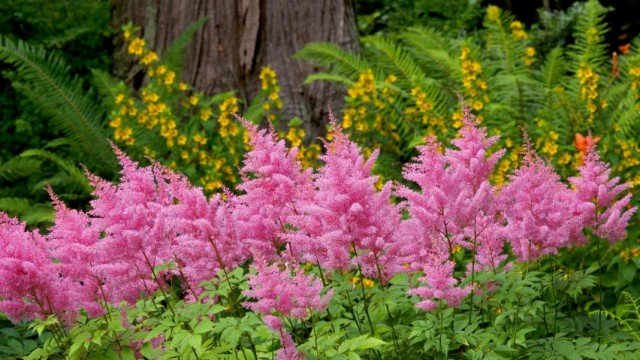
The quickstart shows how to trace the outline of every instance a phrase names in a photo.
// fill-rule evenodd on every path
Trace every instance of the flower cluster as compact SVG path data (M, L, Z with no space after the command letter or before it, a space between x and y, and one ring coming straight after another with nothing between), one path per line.
M528 35L526 31L522 22L516 20L510 23L510 27L512 34L516 39L520 41L528 39Z
M265 92L268 100L263 103L263 109L267 112L274 110L278 110L282 109L282 101L280 97L280 87L278 83L277 76L275 72L272 68L268 67L263 67L260 72L259 77L261 85L261 89ZM276 119L276 115L273 113L269 113L267 117L269 121L273 121Z
M389 111L396 100L397 92L393 89L393 85L397 80L396 76L390 75L378 83L372 69L358 74L357 80L347 91L346 106L343 112L342 126L361 141L368 153L374 148L381 145L386 149L396 152L400 151L396 144L399 140L396 125L392 122L383 120L385 112ZM414 107L408 107L405 112L410 116L417 112ZM379 141L380 137L389 139L386 141Z
M589 114L588 117L588 122L593 124L594 115L597 110L597 105L596 100L598 97L598 90L599 76L592 68L587 62L580 64L575 76L578 78L580 86L580 98L584 101Z
M480 63L472 53L471 47L466 45L462 47L460 55L462 79L462 86L465 91L465 95L468 99L473 110L478 111L482 110L485 104L489 102L489 98L486 93L487 87L486 81L482 79L482 66ZM462 126L462 112L457 112L453 114L454 123L454 127L459 128ZM480 116L478 120L482 120Z
M208 198L201 188L193 187L186 177L156 163L143 168L115 147L122 168L120 184L113 184L88 173L95 197L88 212L67 209L51 191L56 211L55 224L47 235L25 229L24 225L2 213L0 217L0 308L14 321L56 315L62 323L72 322L82 308L91 316L98 316L107 304L131 303L157 290L168 290L167 277L180 277L188 302L201 300L202 282L252 261L257 273L249 276L250 289L243 294L256 300L244 303L246 307L262 314L267 326L280 334L283 347L277 356L283 359L301 356L281 322L286 317L304 318L326 309L332 294L301 264L316 264L321 271L356 271L351 282L369 286L377 281L384 285L398 272L423 272L420 285L408 292L421 298L417 306L430 312L441 305L456 306L483 286L474 275L480 271L492 271L507 264L509 247L520 261L535 261L538 257L585 242L585 229L612 242L623 239L628 221L637 209L631 206L627 186L611 176L609 166L601 161L591 140L578 175L570 179L573 189L562 183L552 167L535 154L529 144L522 164L499 189L489 181L504 151L489 152L498 139L479 126L467 106L463 109L463 127L446 151L432 137L419 149L420 153L404 170L404 178L416 186L394 186L390 181L377 188L378 178L371 173L378 154L377 150L368 158L331 117L331 140L325 142L324 165L315 173L298 162L296 148L288 149L284 140L279 140L273 129L260 130L248 121L243 121L252 150L245 155L239 196L229 192ZM467 270L456 271L456 260L463 253Z
M188 175L210 192L221 189L224 185L234 185L239 179L234 170L238 167L245 150L242 129L236 122L230 120L231 113L236 113L240 111L238 98L231 94L209 98L198 92L176 78L176 72L172 70L161 60L157 54L148 48L144 40L132 35L133 29L127 26L125 30L128 54L136 57L149 80L137 94L130 93L123 85L114 100L115 109L111 115L110 125L114 130L114 140L120 144L127 145L129 149L135 149L144 155L162 159L169 167L194 169Z

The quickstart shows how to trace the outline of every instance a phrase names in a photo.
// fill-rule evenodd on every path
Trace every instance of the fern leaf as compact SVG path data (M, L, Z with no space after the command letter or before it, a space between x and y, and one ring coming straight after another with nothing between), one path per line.
M70 185L76 184L88 193L92 190L85 175L81 169L71 161L64 159L53 153L45 150L37 149L31 149L22 153L19 157L28 158L38 158L47 160L55 164L65 173L70 177L66 178ZM41 188L41 185L36 187Z
M41 160L33 158L26 158L14 157L5 162L0 165L0 179L8 181L14 181L18 179L27 177L32 175L40 171Z
M91 93L84 90L81 79L69 77L69 68L62 59L47 51L41 46L33 46L20 41L15 43L5 37L0 36L0 60L15 66L20 80L13 85L28 98L34 106L44 114L50 117L55 125L72 139L74 150L83 155L101 170L108 171L114 170L116 164L114 155L108 145L102 122L106 115L100 104L96 102Z
M313 82L320 81L326 81L335 83L339 83L349 87L353 86L355 82L347 77L341 75L325 73L315 73L306 77L304 84L309 84Z
M363 39L364 42L372 46L374 53L374 57L379 60L379 64L389 72L398 76L400 81L403 77L412 87L420 86L427 77L420 67L415 62L411 56L399 46L387 39L377 36L371 36Z
M203 17L198 20L187 27L187 29L175 39L165 51L163 55L163 62L180 76L184 61L183 60L190 40L197 31L201 29L208 20L208 17Z
M370 64L359 55L353 54L341 49L338 45L330 43L309 43L301 50L294 55L294 59L306 60L315 64L327 67L331 69L331 73L338 74L345 76L355 76L372 68Z

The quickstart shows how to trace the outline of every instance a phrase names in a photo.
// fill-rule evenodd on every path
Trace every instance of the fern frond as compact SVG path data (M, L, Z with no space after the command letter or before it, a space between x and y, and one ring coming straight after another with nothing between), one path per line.
M370 36L361 40L365 43L371 46L372 53L374 60L378 66L387 72L397 76L399 82L406 82L412 87L417 87L421 85L427 77L426 75L409 54L401 47L389 40L378 36Z
M590 0L584 6L584 11L579 14L574 33L575 43L570 46L572 60L572 70L576 71L581 64L586 63L594 67L599 67L607 61L607 45L605 42L605 34L609 31L605 21L605 17L609 10L604 7L596 0Z
M557 47L548 54L542 67L537 74L537 77L540 82L545 95L562 84L567 71L567 67L562 48Z
M26 158L36 158L48 160L58 166L61 171L68 175L67 179L68 183L65 185L72 186L74 185L88 193L91 192L91 188L83 171L73 162L62 158L56 154L42 149L31 149L22 153L19 157ZM43 188L39 184L36 188ZM43 183L48 182L45 179Z
M184 61L183 61L189 42L195 33L203 27L208 20L208 17L203 17L190 25L173 41L171 43L162 56L164 64L179 75L181 74Z
M41 160L33 158L26 158L14 157L5 162L0 164L0 179L8 181L14 181L18 179L27 177L32 175L40 171Z
M330 69L332 74L337 74L349 77L354 77L358 74L366 71L372 68L371 64L369 63L359 55L348 52L342 49L338 45L331 43L321 43L317 42L307 44L303 49L294 54L294 58L308 61L317 65L324 66Z
M103 99L103 104L113 104L117 95L118 95L120 87L124 88L123 84L117 79L106 72L98 69L91 69L92 76L91 83L98 93Z
M27 211L20 215L20 219L25 222L26 222L28 226L37 226L41 224L48 224L54 221L54 211L52 207L48 205L36 204L28 209Z
M28 199L24 198L8 197L0 198L0 210L5 212L11 215L15 215L20 214L27 212L31 205Z
M407 45L406 50L411 53L416 62L423 70L427 74L431 77L438 79L450 79L459 70L459 60L456 56L452 56L450 52L451 46L451 41L447 41L443 36L436 31L428 28L417 27L419 28L411 28L405 33L401 34L402 38Z
M101 170L108 171L115 169L115 158L107 142L102 122L106 115L100 104L96 102L91 93L83 89L82 79L69 77L69 68L62 59L47 51L41 46L35 46L27 44L19 40L15 43L5 37L0 36L0 60L15 66L20 80L13 85L28 98L34 106L45 115L52 119L53 124L73 139L73 149Z
M339 83L349 87L353 86L355 82L347 77L341 75L324 73L314 73L306 77L303 84L309 84L313 82L320 81L326 81L335 83Z

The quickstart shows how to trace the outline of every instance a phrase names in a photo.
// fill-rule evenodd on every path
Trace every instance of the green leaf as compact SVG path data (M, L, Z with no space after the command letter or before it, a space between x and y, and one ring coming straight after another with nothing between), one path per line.
M380 339L372 337L369 335L362 335L355 338L348 339L341 344L338 350L339 353L344 353L350 351L364 350L379 347L388 343Z

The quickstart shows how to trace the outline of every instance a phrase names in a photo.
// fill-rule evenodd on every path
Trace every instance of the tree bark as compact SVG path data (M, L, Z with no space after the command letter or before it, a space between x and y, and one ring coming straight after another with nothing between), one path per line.
M115 5L114 23L118 26L130 21L142 29L143 36L154 50L161 53L191 24L201 18L207 17L208 21L193 37L188 46L183 69L183 79L208 95L222 91L237 90L242 97L249 100L258 92L260 84L258 76L262 66L270 66L276 71L282 89L283 115L286 120L296 116L302 119L308 134L314 137L320 135L326 122L326 113L329 106L337 108L342 105L344 94L338 86L326 83L303 84L304 79L316 69L304 62L292 59L292 55L310 42L327 41L336 43L345 49L358 50L357 32L353 1L349 0L123 0L116 0ZM117 71L120 75L132 73L131 63L124 60L124 54L122 49L116 56Z

